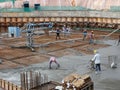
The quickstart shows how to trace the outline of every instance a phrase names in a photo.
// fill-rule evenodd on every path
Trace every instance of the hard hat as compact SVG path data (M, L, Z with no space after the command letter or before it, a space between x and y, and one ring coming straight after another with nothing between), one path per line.
M98 51L96 50L94 50L94 53L98 53Z

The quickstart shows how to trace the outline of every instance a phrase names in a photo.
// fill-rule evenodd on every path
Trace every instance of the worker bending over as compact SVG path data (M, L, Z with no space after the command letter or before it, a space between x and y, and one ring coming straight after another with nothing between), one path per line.
M55 57L50 57L49 64L49 69L51 69L51 64L54 62L57 66L58 69L60 66L60 65L57 61Z

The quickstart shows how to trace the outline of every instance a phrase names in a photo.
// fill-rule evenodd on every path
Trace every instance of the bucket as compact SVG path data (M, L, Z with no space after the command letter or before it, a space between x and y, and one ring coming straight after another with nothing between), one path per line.
M117 68L117 64L118 56L114 55L110 55L109 57L108 55L108 63L109 67L113 68L110 66L114 63L116 66Z

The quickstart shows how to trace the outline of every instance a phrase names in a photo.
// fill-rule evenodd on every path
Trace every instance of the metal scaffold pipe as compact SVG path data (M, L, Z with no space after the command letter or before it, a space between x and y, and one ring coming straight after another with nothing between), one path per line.
M24 25L21 29L22 29L21 32L25 32L26 34L26 40L27 44L26 42L27 47L28 47L33 51L35 51L33 47L34 47L34 45L33 42L34 44L33 36L38 34L34 32L37 30L39 31L40 30L51 29L53 27L53 23L37 23L39 24L32 23L28 23ZM39 26L39 30L38 28ZM36 27L37 27L37 28L36 29Z

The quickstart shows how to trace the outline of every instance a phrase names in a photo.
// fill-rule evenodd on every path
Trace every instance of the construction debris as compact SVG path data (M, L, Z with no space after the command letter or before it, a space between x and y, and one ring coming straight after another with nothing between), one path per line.
M71 74L65 77L62 81L62 83L57 82L53 81L46 82L39 85L30 89L31 90L94 90L93 85L93 83L89 75L85 74L86 75L81 75L74 73L75 74Z
M65 89L70 90L83 90L81 89L87 87L90 89L84 89L87 90L93 90L93 83L89 75L83 75L75 74L71 74L67 76L63 79L62 84L62 85L64 89L62 90L67 90ZM89 85L90 85L90 86L89 87Z

